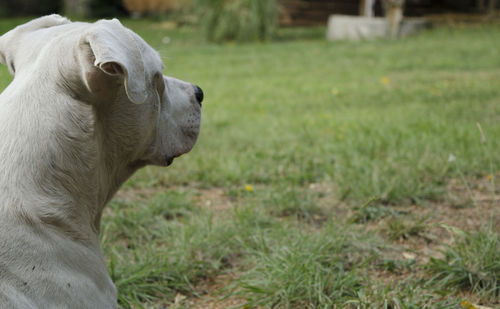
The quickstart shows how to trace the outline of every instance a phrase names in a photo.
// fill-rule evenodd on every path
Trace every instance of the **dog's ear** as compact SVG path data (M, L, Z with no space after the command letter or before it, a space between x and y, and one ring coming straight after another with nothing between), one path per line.
M5 37L8 33L0 37L0 63L6 65L8 69L10 74L13 75L15 74L15 68L12 57L12 53L9 53L9 52L8 48L12 48L11 44L6 43L7 39ZM11 47L6 47L9 46Z
M24 24L18 26L0 37L0 63L4 64L8 66L10 72L14 75L15 70L13 57L14 58L20 37L24 34L30 32L38 30L38 29L47 28L64 24L70 23L70 20L57 14L52 14L35 19Z
M1 44L0 47L0 63L6 65L6 59L4 53L2 51ZM1 39L3 37L0 37L0 41Z
M105 73L112 76L117 76L123 79L127 96L133 102L137 104L143 103L147 100L148 94L148 87L147 83L143 57L139 43L129 30L124 27L116 18L112 20L104 20L97 22L91 30L83 36L84 44L88 44L93 55L93 65ZM86 82L89 83L88 79L93 77L86 75Z
M4 36L0 36L0 63L6 65L7 65L6 57L5 53L6 54L5 48L6 42L6 34L2 35Z

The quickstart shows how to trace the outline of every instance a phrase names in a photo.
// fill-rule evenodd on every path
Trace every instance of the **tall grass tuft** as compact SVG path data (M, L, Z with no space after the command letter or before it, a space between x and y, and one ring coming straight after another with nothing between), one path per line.
M237 247L232 247L231 239L236 233L233 225L223 225L216 223L211 215L205 213L194 205L187 195L173 192L166 192L147 202L124 202L114 201L109 205L110 211L104 219L102 235L103 247L107 259L111 277L119 292L118 299L121 308L138 308L161 301L170 302L178 292L187 295L196 294L194 286L197 281L211 273L226 267L232 254L237 254Z
M277 23L277 6L275 0L197 0L197 12L200 19L200 24L208 41L216 42L231 41L260 41L269 40L275 32Z
M479 295L483 300L488 302L498 300L500 296L500 237L493 229L489 229L472 232L465 232L454 228L457 238L453 245L446 247L443 258L432 258L426 267L434 276L431 281L441 288L447 288L452 287L470 291Z
M252 246L248 246L249 264L254 266L236 282L233 293L247 299L245 307L254 308L258 307L287 308L329 308L342 305L356 297L356 292L362 284L361 277L353 265L362 263L359 252L365 249L355 247L355 243L360 240L354 240L352 232L330 223L324 230L313 233L299 233L286 228L275 235L268 235L264 233L256 237Z

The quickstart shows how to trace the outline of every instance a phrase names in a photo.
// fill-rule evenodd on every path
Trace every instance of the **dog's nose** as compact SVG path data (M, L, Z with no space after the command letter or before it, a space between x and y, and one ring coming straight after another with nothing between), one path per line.
M195 96L198 102L201 105L202 102L204 97L204 94L202 90L199 86L195 85L193 85L194 87Z

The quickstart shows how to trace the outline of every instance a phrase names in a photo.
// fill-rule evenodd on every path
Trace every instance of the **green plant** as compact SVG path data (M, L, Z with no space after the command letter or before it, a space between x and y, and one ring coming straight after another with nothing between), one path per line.
M329 223L324 230L311 233L298 232L286 227L272 231L274 233L262 233L255 238L255 245L248 249L249 258L247 262L254 266L235 283L233 293L246 298L246 307L253 308L260 306L274 308L331 308L337 305L341 305L356 296L356 291L361 287L361 279L353 264L358 266L364 261L359 253L367 250L356 246L365 242L361 239L354 239L352 231Z
M396 216L402 213L402 212L390 208L379 203L380 198L373 197L368 200L360 207L354 207L354 214L349 218L349 222L363 224L361 223L366 223L370 221L381 219L391 215Z
M411 269L415 264L416 263L415 259L398 260L390 259L386 259L382 261L381 261L379 265L381 267L386 270L390 272L399 272L405 270L411 270Z
M192 205L192 201L184 194L169 192L158 195L147 202L134 202L136 203L113 201L109 206L110 210L103 220L103 230L101 234L105 255L108 261L109 272L119 291L118 297L120 306L124 308L133 308L156 302L163 299L172 299L177 293L196 294L193 282L207 276L211 272L228 266L230 256L237 254L238 244L233 244L230 240L236 232L235 226L228 224L223 225L214 223L213 217Z
M293 217L299 220L311 223L316 222L320 222L326 220L327 216L324 210L318 206L313 195L293 187L278 187L270 192L266 197L262 198L262 203L268 213L274 216L281 217Z
M387 221L387 225L385 229L388 235L392 239L407 239L413 236L420 236L424 235L427 227L427 222L428 218L429 217L425 216L416 220L414 219L406 219L399 216L393 216Z
M499 234L490 228L473 232L465 232L456 228L448 228L455 236L455 243L444 248L444 258L431 258L426 267L429 272L433 275L431 282L440 288L452 289L454 288L466 290L475 293L480 296L483 300L492 302L498 300L500 296L500 239Z
M200 25L205 34L207 40L216 42L229 41L260 41L270 39L275 32L277 20L277 8L275 0L197 0L197 12L201 21Z
M452 297L443 297L438 294L432 293L424 287L424 283L411 276L402 280L388 284L381 284L378 282L371 282L359 291L356 298L347 303L353 306L345 308L367 308L400 309L456 309L460 302L459 299Z

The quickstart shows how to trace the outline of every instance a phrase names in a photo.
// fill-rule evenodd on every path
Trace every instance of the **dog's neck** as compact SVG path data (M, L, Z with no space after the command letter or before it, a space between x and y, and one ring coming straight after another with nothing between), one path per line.
M51 225L61 232L75 239L83 242L90 241L95 245L98 240L100 220L104 206L110 200L121 184L135 172L141 165L127 163L126 158L106 157L110 152L105 148L113 146L103 135L96 132L97 121L92 107L73 99L52 93L42 94L38 98L8 100L31 95L20 87L8 87L0 97L0 135L1 139L0 148L0 212L17 212L30 217L28 221ZM34 110L40 111L36 118L31 117Z

